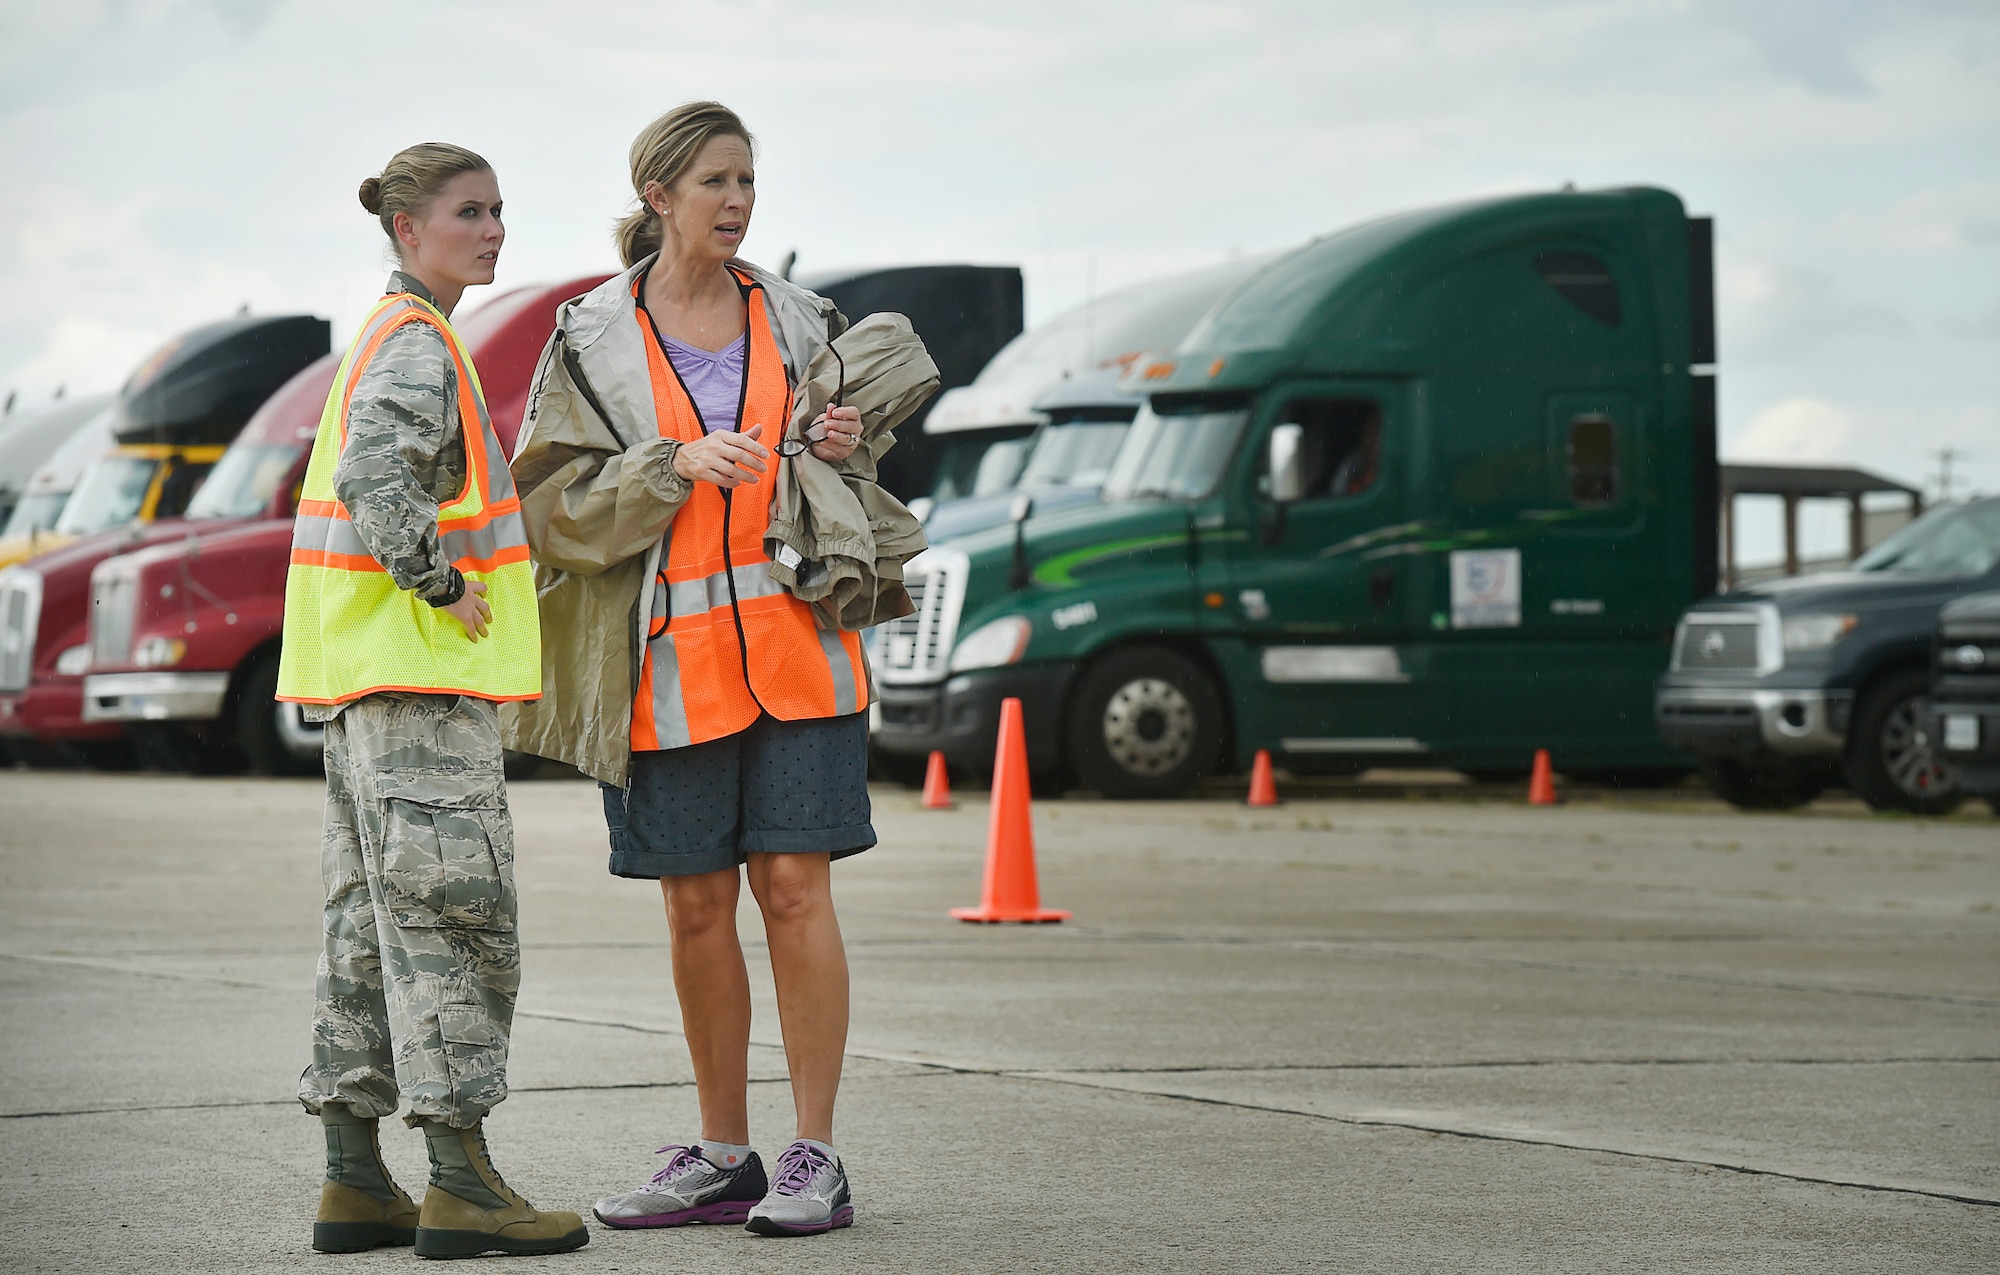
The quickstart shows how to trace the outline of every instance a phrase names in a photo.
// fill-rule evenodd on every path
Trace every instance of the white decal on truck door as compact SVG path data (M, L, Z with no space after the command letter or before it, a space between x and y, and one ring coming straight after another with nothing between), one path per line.
M1518 627L1521 622L1521 555L1518 549L1452 551L1450 556L1452 628Z

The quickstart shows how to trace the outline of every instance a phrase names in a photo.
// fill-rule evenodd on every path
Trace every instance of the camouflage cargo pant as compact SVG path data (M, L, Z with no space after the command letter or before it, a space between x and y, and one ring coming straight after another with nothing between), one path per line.
M324 951L319 962L312 1062L301 1078L300 1099L310 1112L333 1100L364 1117L390 1116L407 1097L411 1125L424 1118L469 1127L505 1098L509 1036L519 982L513 831L506 802L496 704L454 695L378 693L354 702L324 727L327 803L323 829Z

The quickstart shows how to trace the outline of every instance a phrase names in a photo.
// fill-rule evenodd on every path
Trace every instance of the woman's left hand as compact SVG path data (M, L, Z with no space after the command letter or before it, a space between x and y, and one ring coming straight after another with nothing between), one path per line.
M861 415L859 408L849 406L833 407L819 416L813 423L814 428L824 426L824 438L812 445L811 451L819 459L831 463L845 460L858 448L862 432Z

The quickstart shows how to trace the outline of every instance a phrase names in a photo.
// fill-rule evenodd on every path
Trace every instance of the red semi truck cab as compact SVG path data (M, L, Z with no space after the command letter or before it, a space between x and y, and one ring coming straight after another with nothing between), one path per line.
M80 497L100 502L95 514L112 514L120 526L95 516L84 520L91 533L0 572L0 740L12 755L33 759L69 749L96 763L120 761L123 730L118 723L87 720L81 710L82 681L92 658L87 636L92 568L103 559L187 534L188 519L163 517L189 509L211 464L275 389L327 352L330 328L325 319L297 316L242 316L193 328L166 344L139 366L114 398L112 428L121 448L107 455L85 476L57 524L60 530ZM212 516L193 525L219 525Z
M89 670L82 687L82 716L91 728L128 729L142 756L159 763L227 770L243 764L259 773L298 773L318 765L320 732L303 721L298 706L274 702L285 584L299 486L339 357L335 355L299 374L266 404L224 456L201 494L239 514L239 519L99 562L91 575ZM501 293L456 326L476 365L496 432L511 454L538 357L552 330L557 306L609 277L597 275Z

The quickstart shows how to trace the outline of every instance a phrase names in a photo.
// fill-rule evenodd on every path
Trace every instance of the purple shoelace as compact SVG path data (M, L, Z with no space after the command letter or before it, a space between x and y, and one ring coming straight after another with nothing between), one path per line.
M671 1154L666 1166L652 1177L651 1182L658 1185L666 1185L688 1167L700 1159L696 1153L696 1148L675 1144L659 1148L656 1154Z
M830 1168L833 1162L826 1153L804 1142L795 1142L780 1155L775 1167L775 1175L772 1181L773 1190L794 1195L809 1186L813 1178L823 1169Z

